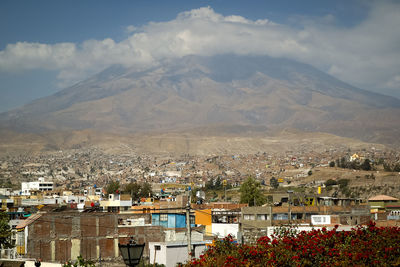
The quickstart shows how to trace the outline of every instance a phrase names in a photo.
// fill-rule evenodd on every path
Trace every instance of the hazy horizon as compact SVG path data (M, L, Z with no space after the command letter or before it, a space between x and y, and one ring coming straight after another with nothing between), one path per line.
M174 1L166 3L159 1L134 2L122 1L116 4L105 1L89 1L78 3L44 1L33 3L26 1L1 1L0 6L0 30L2 37L0 44L0 91L2 96L0 102L0 112L20 106L32 100L49 95L85 79L114 64L119 64L140 69L157 64L160 60L188 55L217 55L223 53L246 55L265 55L291 59L309 64L341 80L359 88L400 98L400 50L396 45L400 40L398 31L400 4L394 1L338 1L327 3L316 1L284 1L277 3L229 1L206 1L196 2Z

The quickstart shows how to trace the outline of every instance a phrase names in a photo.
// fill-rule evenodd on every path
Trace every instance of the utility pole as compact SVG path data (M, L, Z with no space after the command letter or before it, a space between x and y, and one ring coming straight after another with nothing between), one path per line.
M291 194L295 191L291 190L289 190L287 191L288 195L288 199L289 215L289 219L288 217L289 221L289 224L291 224L291 216L292 218L291 209L291 199L292 201Z
M227 202L226 193L227 180L223 180L224 192L224 201Z
M190 201L190 191L188 188L188 200L186 208L186 217L187 235L187 241L188 257L188 261L191 261L192 255L191 237L191 233L190 216L190 208L191 210Z

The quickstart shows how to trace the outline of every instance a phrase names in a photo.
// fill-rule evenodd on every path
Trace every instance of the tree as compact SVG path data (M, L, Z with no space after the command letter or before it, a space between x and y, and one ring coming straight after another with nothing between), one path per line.
M362 170L369 171L371 170L371 166L370 161L369 159L365 159L363 163L362 163L360 167L361 167Z
M126 185L125 186L123 192L131 195L132 199L136 200L142 197L148 197L152 195L152 189L151 185L147 182L143 183L145 184L141 184L134 182L136 183L130 183Z
M329 167L335 167L335 163L336 162L332 161L329 163Z
M338 186L339 184L340 189L343 189L347 187L349 183L349 179L339 179L337 182Z
M120 184L119 181L112 181L107 185L106 189L107 195L116 193L119 189L120 188Z
M391 165L387 163L383 163L384 171L391 172L392 170L392 169Z
M344 168L346 168L346 160L343 156L340 160L340 164L339 167Z
M126 185L125 186L123 192L126 194L130 194L130 195L134 201L135 200L139 199L140 195L141 186L137 183L136 182L134 183L130 183Z
M11 234L12 236L11 228L8 223L9 223L9 218L8 214L4 212L0 212L0 247L5 248L12 248L13 246L11 242Z
M337 182L336 181L332 179L328 179L325 183L326 187L327 186L337 185Z
M214 182L212 177L211 179L208 180L205 185L205 190L212 190L214 186Z
M396 172L400 172L400 163L396 163L393 168L393 171Z
M141 186L140 197L147 197L152 196L152 188L150 184L151 183L146 182Z
M275 189L277 189L279 186L278 180L274 177L273 176L270 180L270 186L274 188Z
M215 190L219 190L222 189L222 185L221 178L218 176L215 182L214 188Z
M216 179L210 178L205 185L205 190L221 190L223 186L221 181L221 177L218 176Z
M262 194L260 190L260 183L253 178L254 177L250 177L241 185L240 190L241 195L240 196L240 202L243 203L248 203L250 207L251 206L257 206L261 205L265 203L265 198Z

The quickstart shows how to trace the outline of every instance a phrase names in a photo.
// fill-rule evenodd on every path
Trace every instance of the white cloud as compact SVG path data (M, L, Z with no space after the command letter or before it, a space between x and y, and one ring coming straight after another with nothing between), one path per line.
M400 4L388 2L374 2L366 19L358 25L348 28L334 26L335 18L330 14L295 28L287 25L277 24L266 19L260 20L251 20L238 15L224 16L207 7L182 12L173 20L165 22L151 22L140 28L129 26L125 30L131 35L123 41L117 42L111 39L97 40L88 40L81 44L67 43L54 44L24 43L10 44L0 52L0 71L19 71L39 68L59 71L60 86L65 86L85 78L113 64L119 64L141 68L156 64L159 60L191 54L212 55L221 53L256 54L290 58L311 64L343 80L363 88L393 88L399 85L398 78L400 74L400 32L398 28L400 24Z
M137 29L138 28L133 25L130 25L126 27L125 30L127 33L132 33L136 31Z

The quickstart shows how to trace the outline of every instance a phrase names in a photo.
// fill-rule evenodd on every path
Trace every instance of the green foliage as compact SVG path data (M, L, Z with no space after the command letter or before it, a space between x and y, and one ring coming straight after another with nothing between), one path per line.
M192 188L190 194L191 192L191 203L197 203L198 198L197 197L196 195L199 190L198 188Z
M387 163L383 163L384 171L391 172L392 170L392 166L391 165Z
M332 161L329 163L329 167L335 167L335 163L336 162Z
M253 178L254 177L249 177L241 186L239 192L240 190L241 195L240 196L240 203L248 203L250 207L251 206L259 206L265 203L266 201L265 197L262 194L260 190L260 183Z
M152 188L150 184L146 182L142 184L136 183L130 183L126 185L125 186L123 190L124 193L126 194L130 194L133 200L136 200L143 197L147 197L152 196Z
M340 179L337 181L337 185L338 184L340 189L346 188L348 186L349 180L350 179Z
M0 212L0 246L4 248L12 248L13 246L11 242L11 234L12 236L11 228L8 223L9 223L9 218L8 214L4 212Z
M340 163L339 167L344 168L345 168L346 164L346 160L343 156L340 160Z
M106 190L107 195L116 193L119 189L120 188L120 184L119 181L112 181L107 185Z
M332 179L328 179L325 184L327 186L337 185L337 182L336 181Z
M146 182L141 185L141 187L140 196L143 197L147 197L152 196L152 188L150 184L151 183Z
M364 161L360 166L362 170L369 171L372 169L371 164L369 159L365 159Z
M220 177L218 177L215 179L213 178L209 179L205 185L205 189L206 191L211 190L219 190L223 189L223 187L222 182Z
M336 160L336 166L341 168L345 168L359 170L363 170L368 171L373 170L373 166L370 160L369 159L365 159L363 163L361 164L357 161L347 161L343 156L340 160ZM385 165L384 166L385 168Z
M384 170L390 172L400 172L400 163L391 164L387 163L383 163Z
M75 267L79 266L90 267L95 267L95 263L93 261L87 260L85 260L81 255L79 256L78 256L76 261L77 262L73 263L70 261L69 261L62 266L64 267Z
M10 178L8 178L4 181L5 180L0 181L0 187L3 188L13 188L15 187L11 181Z
M308 176L311 176L312 174L312 170L309 170L308 172Z
M277 189L279 186L278 180L274 177L273 176L270 180L270 186L275 189Z
M393 171L396 172L400 172L400 163L396 163L393 168Z

